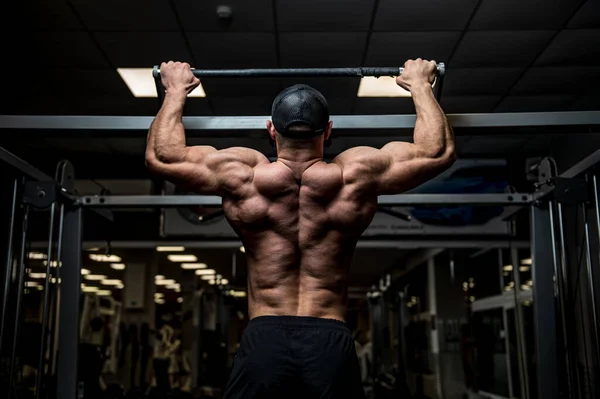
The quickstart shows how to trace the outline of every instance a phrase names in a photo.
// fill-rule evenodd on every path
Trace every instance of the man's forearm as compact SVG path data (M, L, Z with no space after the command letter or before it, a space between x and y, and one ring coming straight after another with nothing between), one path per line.
M184 128L182 122L182 115L187 95L187 92L167 92L162 106L154 120L149 130L146 158L150 161L154 159L164 163L169 163L181 161L185 155L186 141Z
M435 99L431 85L427 84L420 86L411 88L412 97L415 105L417 117L414 132L414 143L430 157L435 157L442 156L448 151L453 152L454 148L454 139L452 130L442 109Z

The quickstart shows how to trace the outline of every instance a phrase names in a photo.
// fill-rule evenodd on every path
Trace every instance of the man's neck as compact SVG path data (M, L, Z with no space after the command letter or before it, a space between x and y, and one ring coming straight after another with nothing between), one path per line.
M323 151L316 149L278 149L278 157L277 161L282 163L294 171L301 173L309 167L318 162L323 160Z

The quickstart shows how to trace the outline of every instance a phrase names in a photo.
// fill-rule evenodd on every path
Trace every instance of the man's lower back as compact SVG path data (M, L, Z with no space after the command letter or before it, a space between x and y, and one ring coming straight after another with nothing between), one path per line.
M224 395L224 399L245 398L341 398L348 399L364 397L356 351L351 333L345 323L336 320L308 317L286 316L263 316L251 320L247 328L235 359L231 376Z

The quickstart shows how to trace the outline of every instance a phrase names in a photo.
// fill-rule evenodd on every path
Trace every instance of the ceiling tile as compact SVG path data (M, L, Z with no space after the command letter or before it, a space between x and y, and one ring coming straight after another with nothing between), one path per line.
M354 99L357 95L360 79L351 77L346 78L342 77L343 78L288 78L282 79L283 88L285 88L297 84L305 84L313 87L318 90L328 99L331 97L339 97L343 98L348 97Z
M583 30L564 30L560 32L537 60L535 65L597 65L600 58L600 29L587 29Z
M523 71L523 68L448 68L444 83L443 93L444 97L456 95L505 94L509 90Z
M354 108L354 114L360 115L364 114L367 115L377 115L414 114L415 112L414 104L411 98L357 98Z
M306 33L294 32L286 32L280 34L280 54L282 67L342 67L361 66L362 56L366 43L367 33L339 32L321 32L317 33L313 32Z
M531 30L558 29L562 28L569 18L577 9L584 0L525 0L484 0L481 4L477 12L470 25L470 30Z
M502 96L443 96L441 100L441 105L445 113L487 113L491 112Z
M273 68L277 66L276 53L275 38L274 34L268 33L255 33L249 32L245 33L227 32L218 33L212 32L201 33L191 32L188 35L194 56L198 63L195 67L200 68Z
M526 74L518 81L511 91L510 95L535 95L548 94L552 95L569 94L579 94L590 91L600 89L600 67L535 67L528 70Z
M116 71L108 69L56 69L46 68L44 72L44 78L35 82L35 87L31 91L33 94L72 98L85 96L90 97L112 96L116 97L133 98L130 92ZM86 104L81 104L82 108Z
M441 62L448 59L456 43L460 36L460 32L374 32L371 37L365 66L390 66L403 65L407 60L419 58Z
M588 0L579 10L575 15L569 22L567 26L569 29L576 28L600 28L600 2L596 0Z
M302 1L292 0L276 0L277 8L278 29L281 31L293 31L300 32L311 31L315 32L344 31L368 31L373 10L374 0L330 0L326 1L318 0L306 0Z
M222 20L218 18L216 11L217 7L224 4L222 0L174 0L176 8L180 19L185 30L190 31L229 31L264 32L273 30L274 24L272 0L256 0L252 1L242 0L231 0L224 3L232 8L232 18L228 20Z
M186 48L184 40L180 33L170 32L129 32L126 34L114 32L96 32L94 35L108 56L114 67L151 67L164 61L174 60L177 61L188 62L193 65L192 58Z
M270 97L272 100L279 92L281 87L281 83L279 79L265 78L214 78L212 79L202 79L202 84L208 97L213 98L217 97L221 98L230 97Z
M554 32L550 31L496 31L492 32L467 32L464 37L454 55L450 67L459 67L496 66L519 67L524 67L530 64L535 56L547 45Z
M70 0L86 26L90 31L179 31L177 21L168 1L158 0L129 0L125 1L117 0ZM151 42L145 45L150 46Z
M269 115L273 99L274 98L261 96L261 97L248 96L246 97L237 97L217 98L211 99L213 105L215 110L215 115L220 116L245 116L254 115L258 116Z
M570 110L575 111L600 110L600 95L586 95L578 98L569 108Z
M507 96L498 106L494 111L497 112L544 112L567 111L570 105L575 101L576 97L568 95L559 96L545 95L543 96Z
M476 0L424 0L409 2L402 2L395 0L380 0L374 26L374 30L379 31L422 31L433 30L444 31L463 30L478 1Z
M17 43L13 37L3 35L0 42L7 59L14 59L24 63L30 63L37 66L66 67L108 68L109 66L97 46L86 32L54 32L50 34L39 32L30 32L27 34L23 34Z
M4 23L0 24L0 30L5 31L77 31L84 30L75 15L65 1L47 0L20 0L18 1L7 1L3 3L3 16L10 16L12 23Z

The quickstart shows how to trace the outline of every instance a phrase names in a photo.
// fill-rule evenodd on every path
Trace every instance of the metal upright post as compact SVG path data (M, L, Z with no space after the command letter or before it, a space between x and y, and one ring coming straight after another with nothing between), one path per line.
M51 275L53 248L54 230L54 226L56 203L53 203L50 209L49 233L48 242L45 285L44 289L43 310L42 314L41 331L41 342L38 363L38 370L36 378L36 399L40 399L40 393L45 373L44 361L45 357L46 345L47 338L46 337L49 311Z
M78 390L78 375L77 371L78 365L79 327L81 268L82 215L82 209L77 206L66 206L64 220L64 234L62 252L63 259L60 307L59 314L59 345L57 371L57 391L56 398L61 399L76 399Z
M4 338L4 328L7 315L10 286L12 278L13 258L13 239L16 209L16 205L18 200L17 195L18 191L19 181L15 178L13 186L11 214L8 228L7 253L5 264L5 275L3 295L1 319L0 320L0 356L2 352Z
M555 310L553 260L551 244L552 239L549 210L547 204L535 204L531 209L531 237L533 261L532 269L533 287L534 321L535 331L534 335L537 371L538 398L546 399L556 399L560 397L558 381L558 363Z
M574 391L576 383L573 377L573 371L576 367L573 362L573 357L569 349L569 336L567 327L566 308L564 284L564 280L559 262L558 255L559 251L556 245L555 219L554 212L555 202L551 201L548 206L549 206L550 227L554 273L556 277L555 286L555 293L558 300L558 308L561 320L563 345L566 361L566 367L568 398L574 398ZM562 254L565 250L562 246L559 250Z
M595 286L591 248L589 226L586 205L585 203L581 205L582 209L582 215L584 223L585 232L586 258L587 272L589 283L592 317L592 332L594 336L594 343L596 350L596 361L600 362L600 338L598 328L598 319Z
M27 231L29 212L29 206L26 206L24 213L21 238L21 243L19 261L19 273L17 281L17 291L15 313L13 336L11 360L10 365L10 370L8 388L8 394L7 398L10 398L11 389L13 385L13 381L18 343L19 332L21 321L21 315L22 299L24 286L26 258Z

